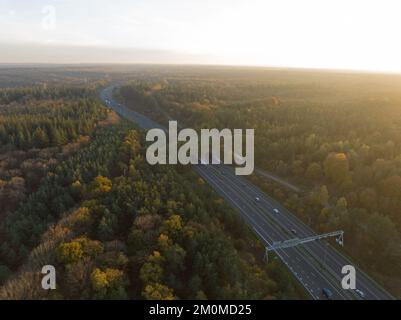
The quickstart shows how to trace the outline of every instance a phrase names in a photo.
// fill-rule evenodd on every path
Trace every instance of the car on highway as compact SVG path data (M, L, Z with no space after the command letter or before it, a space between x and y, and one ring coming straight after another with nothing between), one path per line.
M259 197L255 197L255 201L260 202L260 198Z
M365 293L359 289L355 289L355 291L361 298L365 298Z
M297 235L297 231L295 229L291 229L291 233L294 233L292 234Z
M330 289L326 288L323 288L322 291L323 296L327 298L329 300L331 300L333 295Z
M278 209L276 208L272 210L274 211L273 212L277 214L279 214L280 213Z

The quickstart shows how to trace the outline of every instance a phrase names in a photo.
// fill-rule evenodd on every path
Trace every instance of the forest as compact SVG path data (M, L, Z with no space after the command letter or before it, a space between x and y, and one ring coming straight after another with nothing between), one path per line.
M274 299L305 298L305 293L277 259L267 265L263 261L263 248L237 214L220 198L187 166L149 166L143 158L147 146L142 132L103 106L98 98L98 90L111 82L125 83L115 96L126 104L165 125L169 119L177 120L179 125L194 128L230 128L255 129L255 158L257 169L249 179L283 204L317 232L344 230L346 246L341 250L397 297L401 297L401 77L394 75L255 68L147 66L110 68L52 69L52 80L43 80L49 71L38 70L26 77L4 73L0 81L0 206L0 299L193 299L239 298ZM50 263L59 271L59 290L51 292L40 290L41 266ZM293 190L258 173L273 174L297 187Z
M97 97L97 91L104 83L100 80L96 85L76 84L19 87L0 89L0 299L276 299L290 299L305 298L305 293L278 259L267 265L263 260L264 248L236 213L198 176L188 166L149 166L144 158L146 145L143 133L102 105ZM57 290L44 291L41 286L41 267L49 264L55 266L57 273Z
M343 252L350 256L380 283L397 296L401 296L401 248L400 244L401 218L401 77L396 75L347 73L306 70L290 70L254 68L222 68L217 69L189 69L156 74L146 79L133 78L131 83L123 86L117 96L127 104L162 123L167 123L168 119L178 120L181 126L196 128L230 128L255 129L255 156L256 166L263 171L272 173L298 186L301 191L296 192L255 174L250 179L284 204L318 232L327 232L339 229L344 230L347 244Z

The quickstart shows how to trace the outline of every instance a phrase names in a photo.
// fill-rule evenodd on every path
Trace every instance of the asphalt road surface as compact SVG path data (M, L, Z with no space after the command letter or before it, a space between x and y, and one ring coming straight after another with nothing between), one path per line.
M394 298L362 271L325 241L320 240L289 248L279 250L269 255L269 259L280 259L310 295L315 300L328 298L322 292L323 288L329 289L332 294L332 299L348 299L386 300ZM197 173L221 196L237 210L266 246L271 245L275 242L298 238L302 238L317 235L311 229L275 200L270 197L246 179L240 176L236 176L232 167L223 164L215 165L205 165L201 164L193 166ZM117 85L113 85L103 90L100 95L105 104L123 117L134 122L143 129L160 128L166 130L163 126L144 116L126 107L113 99L113 91ZM356 287L363 292L363 297L354 290L346 290L342 288L341 281L343 276L341 270L344 265L353 265L356 269Z

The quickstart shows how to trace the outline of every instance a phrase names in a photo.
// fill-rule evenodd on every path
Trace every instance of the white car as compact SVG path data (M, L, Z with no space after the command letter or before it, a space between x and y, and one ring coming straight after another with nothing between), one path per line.
M361 298L365 298L365 293L362 291L358 289L355 289L355 291Z
M272 210L275 212L273 213L279 214L280 213L278 209L276 208Z
M255 199L258 203L260 200L260 198L259 197L255 197Z

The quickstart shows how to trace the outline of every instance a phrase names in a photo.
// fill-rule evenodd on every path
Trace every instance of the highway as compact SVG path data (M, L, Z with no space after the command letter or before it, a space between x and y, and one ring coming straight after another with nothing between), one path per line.
M279 250L269 255L269 260L275 256L281 260L314 300L326 299L322 292L323 287L329 289L332 294L332 299L341 300L359 299L376 300L388 300L394 298L376 283L367 275L325 241L315 241L310 243L294 247ZM266 246L271 245L275 242L287 240L297 237L302 238L316 235L316 233L284 207L246 179L240 176L236 176L232 167L220 164L218 165L193 165L194 170L221 196L233 207L237 210L259 238ZM103 90L100 94L101 98L105 104L123 117L134 122L143 129L160 128L166 130L163 126L144 116L124 106L113 99L113 91L116 84ZM354 290L346 290L341 287L342 276L341 271L344 265L353 265L356 269L356 287L364 293L364 298Z

